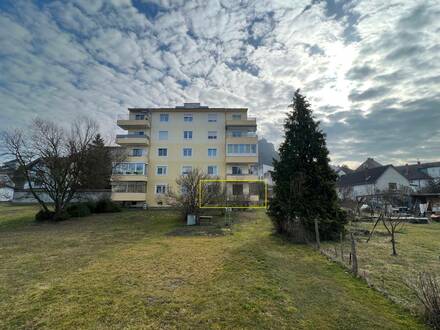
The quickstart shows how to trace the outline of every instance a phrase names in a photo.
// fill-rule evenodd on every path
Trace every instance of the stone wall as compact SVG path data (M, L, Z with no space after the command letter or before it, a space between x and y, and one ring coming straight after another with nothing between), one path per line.
M94 201L102 199L111 199L111 190L98 190L94 191L88 190L86 191L78 191L71 202L78 202L92 200ZM29 204L38 203L34 197L30 191L26 189L16 189L13 196L12 203L23 204ZM44 202L51 203L52 199L46 193L42 191L38 191L38 195Z

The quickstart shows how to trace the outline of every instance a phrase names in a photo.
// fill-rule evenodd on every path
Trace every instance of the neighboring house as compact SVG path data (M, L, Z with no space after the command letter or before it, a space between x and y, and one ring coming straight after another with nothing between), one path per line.
M371 169L383 166L383 165L379 163L372 158L368 158L354 171L362 171L367 169Z
M112 200L135 204L147 204L151 206L159 205L159 199L170 189L177 191L176 180L180 175L193 169L198 168L210 175L232 180L258 180L258 152L256 131L257 127L256 119L247 116L247 108L211 108L195 103L187 103L173 108L128 108L129 115L117 121L118 126L128 133L116 136L116 143L121 146L127 148L129 156L126 161L114 166L112 178ZM249 183L232 183L228 190L232 195L248 194L252 187Z
M0 174L0 202L7 202L12 200L14 195L14 184L13 182L8 175L4 174Z
M411 186L414 190L419 191L428 186L431 180L440 180L440 162L421 163L419 162L411 165L407 164L402 166L397 166L396 169L409 180Z
M343 199L349 199L354 200L359 196L372 195L382 191L397 190L404 187L409 188L410 184L407 178L406 178L392 165L387 165L385 166L375 167L371 169L366 169L361 171L357 171L340 177L337 182L337 186L338 196Z
M331 167L338 176L339 177L340 177L347 174L353 173L353 170L352 170L345 166L340 166L330 165Z
M264 180L270 188L271 187L273 186L273 181L271 173L274 169L274 167L269 165L263 164L259 166L258 171L258 175L260 180Z

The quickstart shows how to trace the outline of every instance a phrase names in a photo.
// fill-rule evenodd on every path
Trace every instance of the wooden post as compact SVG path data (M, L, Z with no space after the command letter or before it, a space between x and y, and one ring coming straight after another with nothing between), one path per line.
M344 261L344 257L343 242L343 235L341 231L340 236L340 249L341 259L343 263Z
M353 233L350 233L351 239L351 247L352 265L352 271L355 277L356 276L358 275L358 267L356 249L356 241L355 241Z
M316 245L317 250L320 250L320 241L319 232L318 221L316 217L314 220L315 227L315 231Z

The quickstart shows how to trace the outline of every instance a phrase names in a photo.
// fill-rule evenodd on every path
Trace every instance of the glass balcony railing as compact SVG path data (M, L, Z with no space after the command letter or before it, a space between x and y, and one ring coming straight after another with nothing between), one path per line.
M256 132L249 132L243 131L245 132L228 132L225 134L229 137L237 138L244 137L257 137L257 136Z
M147 139L150 138L146 135L136 134L120 134L116 135L116 138L122 139L137 138L143 138Z

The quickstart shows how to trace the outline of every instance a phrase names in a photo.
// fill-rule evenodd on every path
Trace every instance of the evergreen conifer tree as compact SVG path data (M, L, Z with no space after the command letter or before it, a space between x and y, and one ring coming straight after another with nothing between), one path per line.
M274 196L271 202L269 211L278 232L291 236L300 241L306 241L311 238L314 231L314 219L318 219L320 236L322 240L338 238L340 232L343 232L346 221L346 214L339 208L335 187L336 175L329 165L328 150L326 146L325 135L319 128L319 122L315 121L309 103L298 89L294 95L291 106L293 110L288 113L284 126L285 136L285 141L280 145L279 152L280 159L274 161L274 170L272 174L274 185Z

